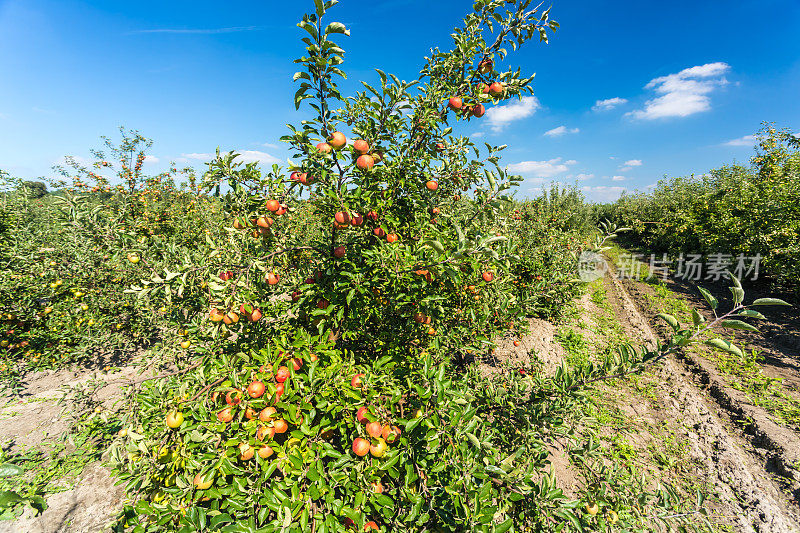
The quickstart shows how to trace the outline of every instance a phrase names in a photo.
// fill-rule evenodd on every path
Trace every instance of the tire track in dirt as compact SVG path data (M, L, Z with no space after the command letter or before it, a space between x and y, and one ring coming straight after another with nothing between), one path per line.
M681 421L685 429L683 436L687 441L690 456L704 467L705 480L712 486L719 500L717 509L736 531L767 533L800 532L800 513L791 504L777 483L773 480L748 441L740 437L717 413L719 406L713 402L694 384L680 361L669 356L654 372L660 383L655 392L667 417ZM607 274L604 281L609 300L625 332L632 341L653 346L657 338L650 325L622 283L612 274Z

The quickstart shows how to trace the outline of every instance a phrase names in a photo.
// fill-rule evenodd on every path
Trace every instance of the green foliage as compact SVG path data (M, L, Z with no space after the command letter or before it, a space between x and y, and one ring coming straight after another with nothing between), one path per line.
M762 257L763 270L774 280L776 287L800 292L800 266L796 260L800 251L800 149L800 141L787 130L779 130L767 123L757 135L758 145L750 167L734 165L717 168L700 177L680 177L662 181L652 193L624 196L610 208L612 218L621 224L632 226L634 238L654 252L711 254L716 253Z

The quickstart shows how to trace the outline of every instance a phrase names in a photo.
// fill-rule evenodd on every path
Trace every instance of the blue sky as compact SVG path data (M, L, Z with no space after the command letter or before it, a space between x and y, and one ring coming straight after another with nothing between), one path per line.
M705 0L662 2L635 0L554 0L551 14L562 26L548 45L531 42L508 62L536 74L535 97L490 109L481 121L472 121L465 131L495 144L509 144L502 161L526 178L518 194L535 197L543 182L577 183L591 200L611 200L624 190L645 189L664 176L696 174L733 161L746 162L753 153L751 136L765 120L800 131L800 3L796 0ZM294 59L304 52L296 23L313 2L238 1L222 3L201 1L0 0L0 167L26 179L51 174L50 167L65 155L88 156L88 148L99 147L99 135L113 136L122 124L156 140L148 166L157 172L170 160L202 168L203 159L217 149L237 149L253 160L285 162L287 152L276 139L304 116L292 106ZM449 33L472 4L462 0L344 0L331 11L331 19L342 21L351 29L351 37L342 39L349 81L342 86L347 94L360 87L356 80L375 81L374 67L413 80L431 46L449 47Z

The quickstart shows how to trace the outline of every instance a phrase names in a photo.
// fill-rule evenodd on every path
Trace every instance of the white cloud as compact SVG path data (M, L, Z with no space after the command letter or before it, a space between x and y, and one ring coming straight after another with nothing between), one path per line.
M728 83L723 75L731 69L728 64L721 62L716 62L685 69L677 73L671 74L653 79L644 87L654 91L658 96L647 101L643 109L633 111L625 114L636 119L650 120L668 117L684 117L697 113L706 111L711 108L709 94L718 87Z
M215 156L211 154L205 153L185 153L181 154L182 158L189 160L196 160L205 161L213 159Z
M562 136L566 134L572 134L577 133L580 131L578 127L570 129L565 126L564 125L551 129L544 133L545 136L556 137Z
M263 143L262 145L267 148L275 149L279 149L281 147L277 145L270 143Z
M610 110L620 105L627 103L628 100L623 98L617 97L601 100L597 100L595 104L591 109L596 112Z
M596 176L593 174L579 173L575 178L579 181L584 181L589 180L594 178Z
M621 171L625 172L631 170L632 168L642 166L642 160L638 160L634 159L633 160L629 160L624 163L619 167Z
M494 132L500 132L507 125L511 122L531 116L540 108L540 104L537 98L533 96L526 96L517 101L512 102L506 105L495 106L490 108L486 111L486 116L491 127Z
M530 174L536 177L543 178L550 178L569 171L569 166L576 164L577 162L573 160L562 162L561 158L556 158L548 161L525 161L518 163L508 165L508 170L512 172L517 172L521 174Z
M722 144L725 146L744 146L751 147L755 145L756 139L754 135L747 135L740 138L733 139Z
M146 155L144 159L144 163L151 164L155 164L159 162L159 158L151 155Z
M616 186L583 186L581 190L588 200L600 203L612 202L617 200L623 193L627 191L626 187Z
M249 150L244 150L239 152L240 155L235 160L248 163L254 162L268 164L280 164L281 160L267 153L259 151Z
M626 176L616 175L614 176L612 176L612 181L622 181L626 180Z

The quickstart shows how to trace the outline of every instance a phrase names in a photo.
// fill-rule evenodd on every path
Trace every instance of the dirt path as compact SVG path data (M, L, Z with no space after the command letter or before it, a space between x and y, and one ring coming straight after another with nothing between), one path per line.
M755 447L749 439L744 438L705 390L698 387L694 377L678 358L669 358L657 372L662 384L655 390L665 415L680 422L686 430L682 434L689 444L690 454L703 466L708 481L719 499L718 510L723 518L728 519L736 531L776 532L800 531L800 511L783 492L783 485L775 481L764 459L764 453ZM624 285L617 279L609 275L605 281L615 313L632 339L652 343L656 338L648 320L644 316Z

